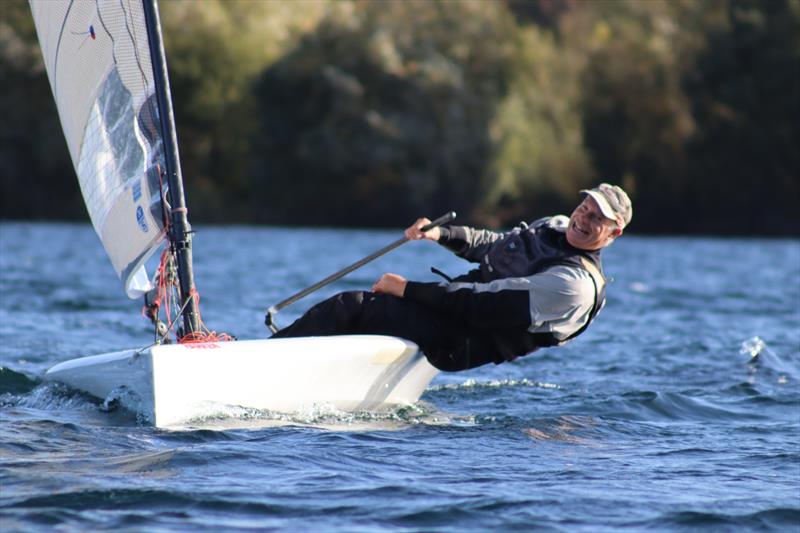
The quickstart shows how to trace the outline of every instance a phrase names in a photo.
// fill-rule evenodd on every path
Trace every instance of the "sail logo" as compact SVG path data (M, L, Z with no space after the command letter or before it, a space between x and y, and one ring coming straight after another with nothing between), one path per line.
M137 206L136 213L136 219L140 229L145 233L147 233L149 229L147 224L142 206Z
M138 202L142 196L141 183L137 181L132 186L131 191L132 189L133 200L134 202Z

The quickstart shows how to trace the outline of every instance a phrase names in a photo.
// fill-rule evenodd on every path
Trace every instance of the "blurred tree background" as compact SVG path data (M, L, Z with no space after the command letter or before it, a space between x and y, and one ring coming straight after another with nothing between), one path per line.
M557 212L569 213L578 199L577 190L604 181L622 184L635 200L632 232L800 236L800 0L410 0L406 1L320 0L163 0L160 4L187 195L193 222L401 226L421 215L433 217L453 208L464 222L499 227ZM87 220L59 123L26 0L2 0L0 10L0 218Z

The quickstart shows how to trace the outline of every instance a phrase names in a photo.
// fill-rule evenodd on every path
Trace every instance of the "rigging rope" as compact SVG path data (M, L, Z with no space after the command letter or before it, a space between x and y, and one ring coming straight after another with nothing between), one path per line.
M160 264L156 271L156 280L155 297L143 307L142 314L157 325L157 342L168 340L170 332L174 334L177 342L182 344L189 343L224 342L236 340L231 335L210 330L205 324L199 312L200 295L194 288L180 307L177 306L178 300L177 295L178 285L175 273L174 258L168 247L162 253ZM174 330L188 303L190 298L194 299L198 314L199 331L191 332L181 336ZM164 308L166 324L159 319L162 306ZM164 327L159 329L159 323Z
M202 320L199 309L200 296L196 289L192 288L182 305L178 307L179 286L174 251L171 244L163 250L155 276L156 285L153 298L145 297L145 304L142 310L143 316L151 320L156 325L156 343L169 342L169 335L172 330L178 343L197 343L234 341L235 337L225 333L218 333L207 328ZM200 330L180 336L175 330L175 326L179 321L190 299L194 299ZM163 230L167 236L170 231L170 218L167 211L166 195L164 191L161 166L157 165L162 203ZM159 319L162 303L165 311L166 324ZM173 211L184 210L187 208L169 208Z
M216 342L225 342L235 340L234 336L224 333L219 333L209 330L204 323L200 314L200 294L193 288L190 293L189 297L194 298L198 314L198 320L201 330L197 332L191 332L185 335L178 340L179 343L193 343Z

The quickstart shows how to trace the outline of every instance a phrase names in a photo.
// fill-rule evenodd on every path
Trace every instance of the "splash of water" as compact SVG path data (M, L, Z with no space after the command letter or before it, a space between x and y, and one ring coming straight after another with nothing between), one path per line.
M123 385L112 390L104 400L100 406L100 411L109 412L115 411L120 406L133 413L135 413L137 425L147 425L153 422L143 408L144 404L142 398L132 390Z
M174 429L219 429L252 428L293 425L298 426L306 426L337 431L382 430L392 430L420 424L435 425L449 424L453 421L450 416L439 411L431 405L421 401L414 404L395 407L389 410L349 412L340 410L328 404L314 404L291 413L285 413L237 406L208 403L203 414Z
M461 383L437 385L429 388L430 391L453 390L459 389L482 388L517 387L528 387L550 389L560 389L560 385L549 383L532 381L525 378L520 380L511 379L484 381L478 381L474 379L469 379Z
M749 361L753 375L761 369L764 369L777 374L776 382L782 385L788 383L789 380L800 381L800 372L782 359L777 353L770 348L758 335L744 341L741 346L740 350L740 354L751 356Z
M756 336L742 342L740 350L740 354L748 354L752 358L758 357L766 348L766 344L760 337Z
M83 410L96 409L96 405L90 396L73 390L63 384L55 382L44 382L25 394L4 394L0 400L0 406L7 407L22 407L47 411L72 410Z

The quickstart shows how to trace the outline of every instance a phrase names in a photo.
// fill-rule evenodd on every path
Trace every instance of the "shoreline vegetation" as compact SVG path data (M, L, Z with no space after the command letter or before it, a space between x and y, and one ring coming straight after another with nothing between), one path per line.
M573 0L291 1L171 0L160 3L183 171L192 221L196 224L251 224L356 227L403 227L416 218L456 210L459 222L500 228L554 213L570 213L579 190L605 180L625 186L634 201L633 234L799 236L800 224L800 0L619 0L596 2ZM88 220L60 126L26 0L4 0L0 20L0 104L0 220Z

